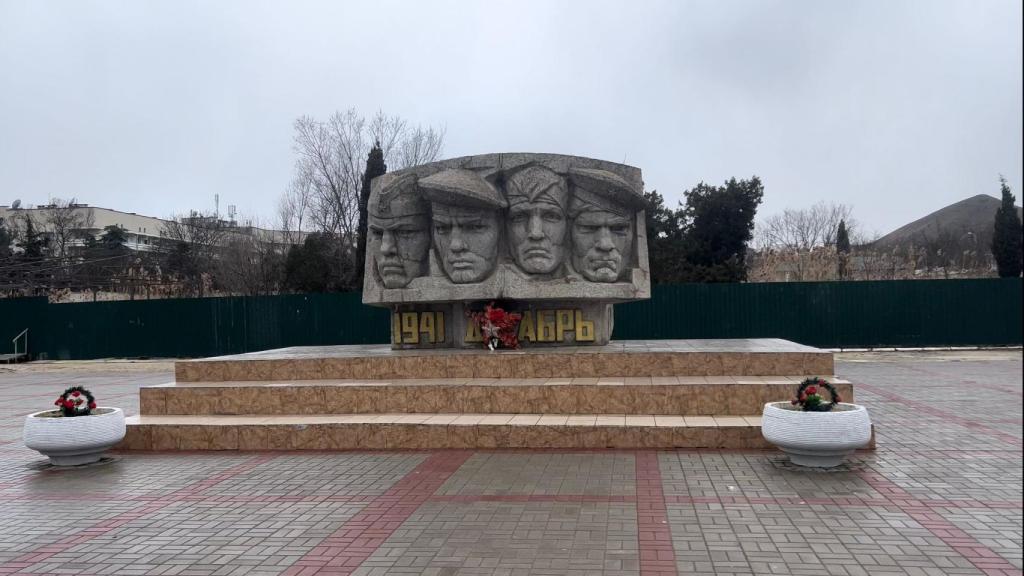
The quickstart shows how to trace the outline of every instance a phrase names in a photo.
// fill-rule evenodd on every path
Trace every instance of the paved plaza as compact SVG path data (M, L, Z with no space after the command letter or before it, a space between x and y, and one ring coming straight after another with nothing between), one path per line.
M47 408L67 384L90 387L103 405L122 406L129 415L138 413L138 387L172 380L171 363L79 363L0 366L0 574L363 575L745 575L749 574L862 575L1001 575L1022 574L1022 364L1020 351L846 354L837 357L836 375L854 382L858 402L867 405L877 428L877 452L861 452L839 471L795 471L776 451L542 451L124 453L104 463L60 471L20 443L24 414Z

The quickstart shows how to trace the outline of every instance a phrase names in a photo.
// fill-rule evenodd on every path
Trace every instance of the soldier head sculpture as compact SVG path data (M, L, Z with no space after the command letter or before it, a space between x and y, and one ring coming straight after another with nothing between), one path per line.
M569 210L571 220L572 262L574 269L589 281L606 283L618 281L625 271L629 269L634 236L633 221L636 211L642 208L642 198L632 191L628 183L616 174L601 169L569 169L569 176L573 186L573 194Z
M424 197L431 202L433 245L446 276L455 284L473 283L482 281L491 275L497 265L499 242L501 235L501 210L507 206L507 202L491 185L475 172L461 169L448 169L422 179L419 183Z
M551 274L561 269L565 256L565 248L568 225L567 211L568 197L567 182L551 169L534 165L530 165L509 175L505 181L505 192L509 204L507 226L509 250L515 262L522 271L531 274Z
M425 275L428 269L428 257L430 245L430 225L428 205L420 196L416 188L416 176L407 175L393 181L370 203L368 214L368 226L375 268L385 288L403 288L414 278Z
M372 179L368 206L370 217L362 302L390 308L392 344L395 349L589 345L604 345L610 341L614 324L613 304L650 298L650 282L645 225L642 173L638 168L595 159L563 155L510 152L459 157L414 166Z

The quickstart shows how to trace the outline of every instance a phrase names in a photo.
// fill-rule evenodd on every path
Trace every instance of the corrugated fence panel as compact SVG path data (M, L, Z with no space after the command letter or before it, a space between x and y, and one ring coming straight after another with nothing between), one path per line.
M820 347L892 347L1018 345L1022 343L1022 281L1018 279L998 279L791 283L655 285L652 300L616 305L614 339L638 339L737 338L776 337ZM205 357L291 346L384 343L389 339L388 310L362 305L358 293L344 293L58 304L48 304L45 298L0 299L0 352L10 352L10 339L27 327L30 331L30 353L52 359L80 359L114 357Z
M0 354L13 353L12 339L26 329L30 329L28 346L30 351L33 355L36 351L45 350L37 340L37 327L41 328L40 320L44 318L49 305L46 297L38 297L34 298L0 299Z
M857 282L706 284L656 286L651 300L616 306L614 338L619 340L654 338L659 339L776 337L820 347L918 347L941 346L1018 345L1022 343L1022 282L1017 279L926 280Z

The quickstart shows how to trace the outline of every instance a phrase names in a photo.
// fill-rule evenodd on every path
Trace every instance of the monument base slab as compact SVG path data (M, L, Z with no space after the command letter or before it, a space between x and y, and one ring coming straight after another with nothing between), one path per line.
M539 348L509 351L463 350L395 350L388 346L339 346L290 348L176 363L176 382L140 389L140 415L127 420L128 433L120 450L395 450L461 448L588 449L611 448L769 448L760 431L760 412L765 402L788 400L803 377L826 377L846 400L854 400L854 384L834 378L832 353L779 339L747 340L616 341L604 346Z

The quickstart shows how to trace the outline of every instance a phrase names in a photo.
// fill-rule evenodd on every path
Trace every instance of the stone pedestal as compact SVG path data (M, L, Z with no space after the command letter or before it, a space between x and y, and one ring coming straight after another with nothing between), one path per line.
M120 450L309 450L480 448L769 448L759 430L763 403L787 399L804 376L826 376L846 399L855 399L853 384L827 376L834 372L831 353L779 340L735 340L731 341L651 341L613 342L604 346L569 346L490 352L480 349L394 350L387 346L302 347L176 363L177 382L140 389L140 416L128 418L128 432Z

